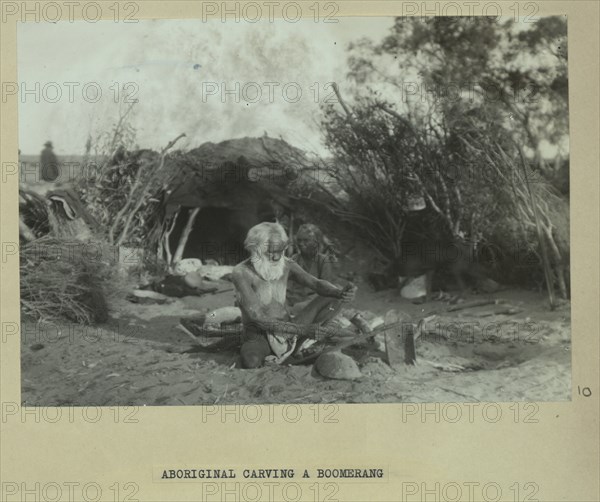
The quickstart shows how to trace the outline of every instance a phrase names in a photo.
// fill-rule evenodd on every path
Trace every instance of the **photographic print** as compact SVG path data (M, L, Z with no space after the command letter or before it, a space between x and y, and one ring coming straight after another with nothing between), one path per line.
M570 298L568 42L566 16L432 17L339 17L323 8L315 19L268 18L242 23L197 19L37 23L17 23L17 81L3 90L19 99L19 231L22 405L32 406L177 406L249 404L565 401L571 400L571 315Z

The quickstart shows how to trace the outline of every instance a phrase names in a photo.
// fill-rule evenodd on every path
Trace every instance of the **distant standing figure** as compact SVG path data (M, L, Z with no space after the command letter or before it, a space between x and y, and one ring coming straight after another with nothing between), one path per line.
M48 141L44 144L45 148L41 151L41 177L44 181L53 182L59 177L59 167L58 160L56 156L53 151L53 147L52 142Z

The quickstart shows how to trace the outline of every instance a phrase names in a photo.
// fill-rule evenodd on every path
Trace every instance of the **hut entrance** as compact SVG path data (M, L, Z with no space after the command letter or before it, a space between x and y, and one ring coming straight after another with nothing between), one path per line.
M183 258L199 258L204 262L209 259L215 260L222 265L235 265L248 256L243 245L247 230L236 212L229 208L219 207L204 207L198 213L183 252ZM190 214L195 208L182 208L178 216L176 225L170 237L171 250L176 248Z

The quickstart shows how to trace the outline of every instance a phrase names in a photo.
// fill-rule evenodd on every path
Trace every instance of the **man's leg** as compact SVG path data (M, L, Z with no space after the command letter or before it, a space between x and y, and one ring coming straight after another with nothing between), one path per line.
M317 296L300 311L296 315L293 322L300 324L324 324L332 319L342 310L343 304L341 300L332 298Z
M313 298L306 300L301 301L294 304L290 307L289 306L288 310L291 315L293 321L297 315L315 298L313 296Z
M271 349L266 336L260 333L249 333L240 350L242 367L246 369L258 368L262 366L266 357L271 354Z
M298 312L292 321L299 324L316 324L323 325L334 318L341 310L343 306L341 300L337 299L317 296ZM306 337L300 337L297 341L295 354L303 351L305 342L309 339Z

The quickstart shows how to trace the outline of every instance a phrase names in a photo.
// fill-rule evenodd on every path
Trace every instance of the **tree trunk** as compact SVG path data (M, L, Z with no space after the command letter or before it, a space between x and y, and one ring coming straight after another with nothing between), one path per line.
M157 257L158 261L163 259L164 249L163 238L164 240L165 229L163 228L160 233L157 245Z
M161 238L164 243L163 245L166 256L166 261L168 268L169 274L171 271L171 263L172 257L170 249L170 236L176 224L177 218L179 214L179 207L174 214L170 225L164 233Z
M179 240L178 246L172 260L172 266L176 265L182 258L184 250L186 244L193 227L194 222L201 208L195 208L190 214L188 220L184 229L183 230Z
M520 161L524 177L535 222L539 244L541 249L542 260L548 293L550 306L551 311L555 309L554 288L550 264L540 219L538 203L535 199L528 180L524 154L521 147L519 145L519 151Z
M561 297L566 300L569 296L567 288L566 273L565 267L561 264L556 267L556 270L558 287Z
M169 235L165 234L164 238L165 242L165 251L167 264L168 272L170 273L172 272L172 268L171 264L172 260L172 256L170 250Z
M556 278L557 285L560 295L564 299L568 299L568 294L566 286L566 273L563 259L557 244L553 237L551 228L544 226L544 229L548 243L548 246L552 254L553 267Z

